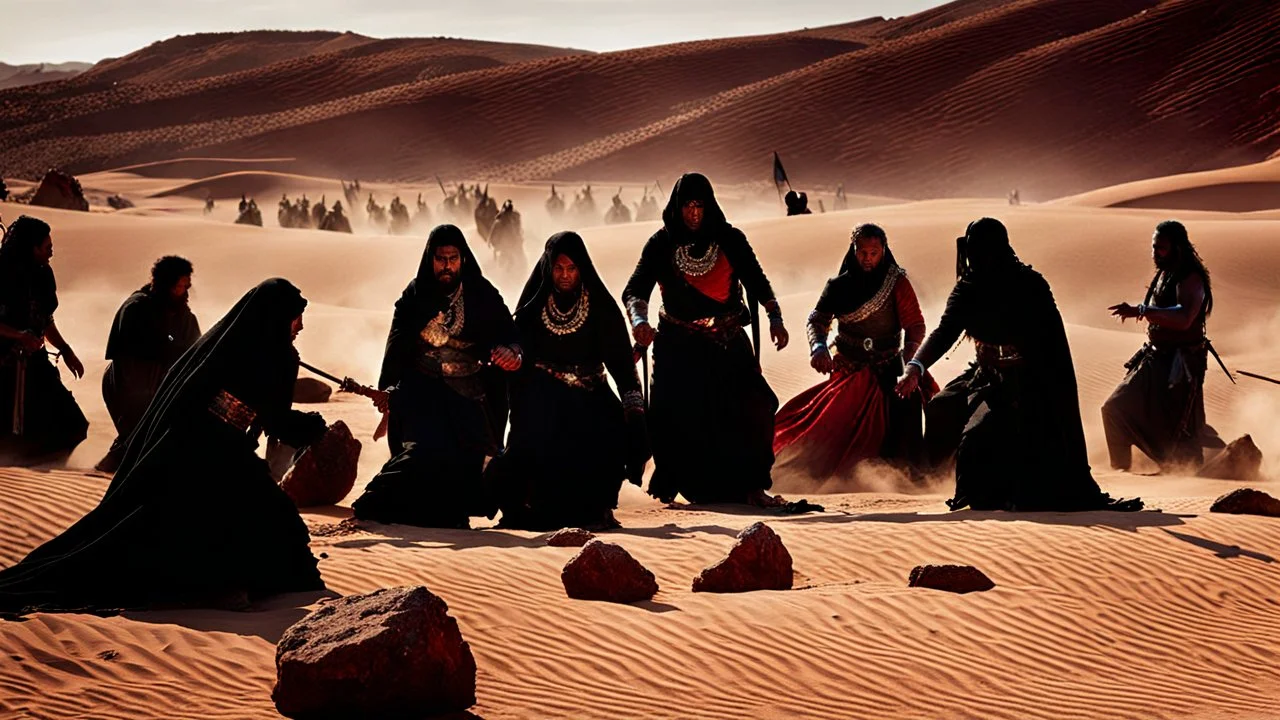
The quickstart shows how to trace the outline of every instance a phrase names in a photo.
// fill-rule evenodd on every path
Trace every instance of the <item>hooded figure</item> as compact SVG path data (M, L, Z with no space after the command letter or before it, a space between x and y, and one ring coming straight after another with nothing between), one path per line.
M926 412L927 440L934 463L942 464L955 452L956 494L947 504L953 509L1036 511L1140 510L1141 500L1117 501L1101 491L1091 475L1080 413L1075 373L1064 326L1047 281L1037 272L1019 260L1010 245L1006 229L997 219L983 218L968 225L965 237L957 239L957 280L939 324L913 358L898 391L914 391L923 372L945 354L964 333L976 343L975 362L930 402Z
M851 244L837 276L828 281L807 323L812 367L831 378L797 395L778 412L774 445L780 464L794 467L814 477L848 476L859 462L877 457L905 465L910 470L924 470L923 404L937 389L931 378L908 398L898 398L894 390L906 360L912 358L925 337L925 324L914 289L889 248L886 233L879 226L868 224L855 227ZM839 321L834 360L827 345L833 319Z
M58 370L45 347L46 340L56 347L74 374L83 372L83 367L54 324L54 314L59 304L55 277L49 262L52 252L51 227L43 221L26 215L17 218L9 227L0 246L0 451L24 461L68 453L87 437L88 422L71 393L63 384Z
M498 291L485 278L462 233L455 225L440 225L431 232L418 271L396 304L378 386L389 393L389 442L393 456L353 505L356 517L387 523L401 523L432 527L468 527L470 516L495 516L497 508L483 491L481 476L485 457L496 455L501 448L508 412L506 371L519 369L521 356L515 324Z
M485 479L503 512L503 526L541 531L566 527L617 527L612 515L624 477L639 487L649 455L645 434L643 398L624 316L598 275L581 237L572 231L552 235L539 262L525 286L515 316L527 362L512 386L511 430L506 449L486 467ZM606 367L623 401L609 388Z
M0 572L0 610L9 612L146 607L161 604L223 604L269 594L323 589L307 530L291 500L273 481L266 462L255 453L262 433L297 447L309 446L326 431L323 417L290 409L299 363L292 341L306 303L297 288L284 279L269 279L250 291L174 364L127 444L122 463L98 506L60 535L30 553L21 563Z
M771 334L779 350L786 345L787 336L774 293L744 234L728 224L707 178L692 172L677 180L663 214L664 225L645 244L638 264L623 292L636 339L642 346L654 341L654 329L650 326L648 303L655 285L660 287L662 305L654 353L654 378L648 419L655 465L648 493L667 502L680 493L691 502L774 503L765 492L772 484L774 417L778 401L763 375L744 328L754 320L748 304L764 303L769 312Z
M807 207L807 194L803 192L799 192L791 190L786 193L784 199L784 203L786 207L788 216L807 214L811 214L811 210Z

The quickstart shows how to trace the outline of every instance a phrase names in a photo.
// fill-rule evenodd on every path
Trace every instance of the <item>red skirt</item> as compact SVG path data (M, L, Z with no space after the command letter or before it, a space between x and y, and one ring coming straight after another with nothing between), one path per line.
M867 366L855 368L839 363L829 379L795 396L779 410L775 422L774 450L780 461L797 464L816 477L847 474L859 462L880 456L888 433L889 402L917 402L922 411L924 400L938 390L935 382L926 374L921 383L923 394L907 400L887 397L876 374Z

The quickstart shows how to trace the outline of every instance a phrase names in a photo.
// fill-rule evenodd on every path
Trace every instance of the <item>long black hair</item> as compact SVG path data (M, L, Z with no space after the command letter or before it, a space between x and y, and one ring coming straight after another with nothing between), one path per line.
M1164 220L1157 225L1154 235L1168 240L1172 245L1177 258L1177 266L1172 272L1173 276L1178 279L1194 272L1200 273L1203 281L1204 295L1203 313L1207 317L1212 311L1213 302L1210 273L1189 238L1189 234L1185 226L1177 220ZM1144 303L1149 303L1156 292L1160 280L1165 271L1158 269L1150 283Z

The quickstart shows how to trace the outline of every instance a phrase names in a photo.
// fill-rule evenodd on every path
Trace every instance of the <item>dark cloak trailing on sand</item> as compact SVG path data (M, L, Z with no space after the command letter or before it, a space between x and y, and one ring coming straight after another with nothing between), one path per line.
M309 534L293 503L273 481L265 461L256 456L257 439L264 433L301 448L321 437L326 426L319 414L292 411L291 398L299 364L289 333L292 320L303 312L306 302L296 288L283 279L271 279L251 290L174 365L129 441L121 465L99 505L62 534L31 552L21 563L0 572L0 610L9 612L141 607L172 603L202 605L234 595L254 596L324 588L309 546Z

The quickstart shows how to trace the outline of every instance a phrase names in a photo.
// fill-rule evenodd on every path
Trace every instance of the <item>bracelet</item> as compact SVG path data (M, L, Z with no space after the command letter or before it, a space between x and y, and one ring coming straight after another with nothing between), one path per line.
M778 324L783 322L783 318L781 312L780 305L776 299L775 299L768 302L765 306L766 310L766 314L771 324Z
M1148 308L1146 304L1139 304L1137 307L1137 319L1144 319Z
M621 400L624 410L639 410L643 411L644 407L644 401L642 393L638 390L630 390L623 393Z
M811 349L811 356L815 355L821 352L828 352L828 346L824 343L818 342L814 343Z
M926 371L926 369L922 362L914 358L907 362L908 367L913 365L918 368L922 376Z

